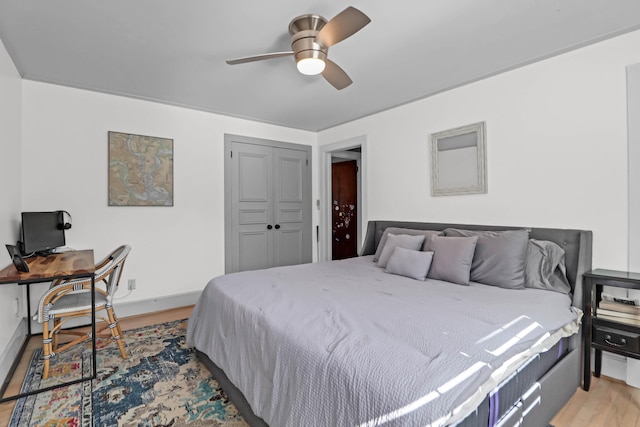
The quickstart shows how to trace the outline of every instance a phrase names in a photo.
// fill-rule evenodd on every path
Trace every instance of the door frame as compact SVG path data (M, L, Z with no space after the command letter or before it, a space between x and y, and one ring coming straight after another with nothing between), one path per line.
M627 80L627 123L628 131L627 135L628 141L628 227L629 231L628 250L628 256L627 263L629 271L636 271L640 270L640 260L637 259L640 255L640 219L638 219L640 214L640 196L638 192L640 188L640 125L636 119L640 113L640 63L626 66Z
M331 223L332 215L332 197L331 192L332 188L331 177L332 154L336 152L340 152L359 147L361 148L361 154L359 174L360 184L360 191L358 195L359 204L357 218L359 227L358 229L357 244L358 252L360 252L362 246L363 230L366 226L365 219L368 218L367 213L366 199L367 189L367 140L366 135L362 135L333 143L324 145L319 147L320 174L320 197L319 204L320 214L318 240L319 238L318 261L329 261L332 257L332 247L331 243L332 233L332 227Z
M306 151L308 161L306 179L304 186L303 191L307 196L307 200L303 212L308 212L312 217L312 201L313 197L312 188L312 147L308 145L265 139L225 133L224 136L224 232L225 254L225 273L229 273L233 270L231 253L233 247L232 232L232 188L231 184L232 180L232 159L231 155L232 143L235 142L278 148ZM313 244L314 238L312 228L307 230L309 238L308 247L306 249L310 255L308 259L312 259L313 253ZM310 218L309 223L313 225L313 218Z

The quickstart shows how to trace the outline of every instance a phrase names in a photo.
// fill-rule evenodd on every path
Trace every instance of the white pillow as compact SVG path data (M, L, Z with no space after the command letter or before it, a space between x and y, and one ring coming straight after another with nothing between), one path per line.
M393 250L398 246L404 248L414 250L420 250L425 240L425 235L397 235L389 233L383 249L377 264L379 267L386 268L387 263L392 254Z
M385 272L393 274L400 275L423 281L425 280L432 261L434 252L428 251L429 252L411 250L400 247L395 247L389 260Z

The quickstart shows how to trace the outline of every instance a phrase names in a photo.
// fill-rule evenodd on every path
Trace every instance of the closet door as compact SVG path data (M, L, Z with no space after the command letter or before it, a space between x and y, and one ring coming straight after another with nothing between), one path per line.
M310 229L310 221L305 221L306 217L304 210L304 204L305 200L304 187L306 171L307 153L302 151L274 148L274 218L275 222L274 231L274 247L275 265L280 266L298 264L311 261L305 259L305 230Z
M269 147L234 142L231 154L233 169L231 188L232 194L232 223L233 245L232 249L233 271L254 270L274 266L273 239L273 195L273 150Z
M304 146L299 149L281 147L294 144L266 145L270 141L259 140L246 142L236 137L225 142L228 158L225 167L225 209L226 273L311 262L312 245L310 191L309 149Z

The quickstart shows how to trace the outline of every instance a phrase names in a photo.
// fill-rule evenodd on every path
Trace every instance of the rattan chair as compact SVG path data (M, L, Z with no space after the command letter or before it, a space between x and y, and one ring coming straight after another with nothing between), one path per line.
M56 354L91 338L91 332L85 332L69 329L61 329L67 321L80 317L91 316L91 280L86 278L55 282L40 299L38 307L37 319L43 326L43 354L44 362L43 379L48 378L50 361ZM106 258L96 265L95 278L95 299L96 321L100 319L106 322L106 326L95 333L99 335L109 329L111 338L117 341L122 358L126 359L127 355L123 343L123 334L112 305L113 298L117 290L125 261L131 249L129 245L122 245L112 252ZM58 346L58 334L79 336L78 338ZM97 314L106 310L106 318Z

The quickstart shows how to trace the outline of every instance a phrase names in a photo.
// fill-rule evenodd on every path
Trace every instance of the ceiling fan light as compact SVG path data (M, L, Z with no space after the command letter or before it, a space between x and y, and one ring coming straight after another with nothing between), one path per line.
M315 75L319 74L323 72L325 68L325 63L323 59L317 58L303 58L297 61L297 67L299 71L303 74L308 75Z

